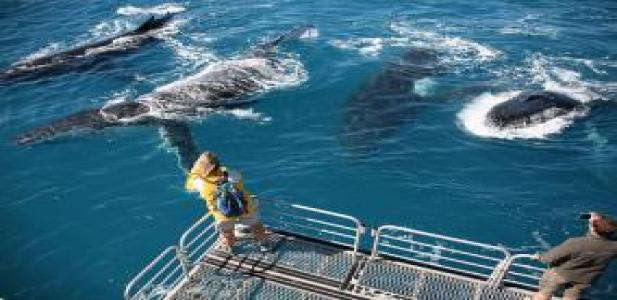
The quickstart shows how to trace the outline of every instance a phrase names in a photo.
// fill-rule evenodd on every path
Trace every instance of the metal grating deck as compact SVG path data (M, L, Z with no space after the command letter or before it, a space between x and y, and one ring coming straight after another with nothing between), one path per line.
M531 293L523 290L510 288L503 288L495 290L488 288L485 281L442 272L408 264L379 259L368 260L358 274L355 286L356 291L363 294L382 295L392 298L427 300L473 299L516 300L530 299Z
M275 203L273 214L264 218L265 224L272 232L269 237L270 251L261 251L249 237L239 240L232 253L221 252L213 219L210 215L204 216L184 232L177 246L169 246L128 283L124 293L127 300L264 299L308 299L315 300L338 299L358 300L379 299L450 300L459 299L482 300L529 300L537 286L537 281L544 268L534 266L527 253L512 255L502 246L490 245L393 225L384 225L372 230L370 236L366 236L365 226L358 220L350 216L300 205ZM360 250L363 238L372 243L372 250Z

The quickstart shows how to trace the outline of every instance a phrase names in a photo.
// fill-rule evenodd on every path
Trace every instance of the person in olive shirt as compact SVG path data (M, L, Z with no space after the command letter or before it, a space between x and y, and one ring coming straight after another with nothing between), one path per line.
M534 255L534 258L544 263L549 264L549 268L540 280L540 290L534 295L533 300L549 300L557 290L564 288L563 299L568 300L579 299L580 295L601 275L611 261L617 257L617 241L614 236L617 231L617 222L599 213L591 213L580 216L584 218L589 218L589 230L588 235L569 239L560 245L551 249L545 253Z

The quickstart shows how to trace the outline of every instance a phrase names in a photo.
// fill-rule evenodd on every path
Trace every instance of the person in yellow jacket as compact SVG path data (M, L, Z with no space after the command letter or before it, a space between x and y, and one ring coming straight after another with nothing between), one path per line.
M223 241L223 245L228 251L232 250L236 240L234 232L234 228L236 224L242 224L250 227L252 233L255 239L260 242L266 238L265 228L259 219L259 213L256 201L251 196L244 188L244 185L239 175L231 174L227 168L221 165L216 155L210 152L203 152L195 162L187 178L185 186L188 191L199 192L205 202L208 209L215 219L217 229ZM234 185L236 190L240 191L243 196L243 201L246 205L243 214L236 216L226 216L219 208L217 202L217 194L220 185L228 181Z

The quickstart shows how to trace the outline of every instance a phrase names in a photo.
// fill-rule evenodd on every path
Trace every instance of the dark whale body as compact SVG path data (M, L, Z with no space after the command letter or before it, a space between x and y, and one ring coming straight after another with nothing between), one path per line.
M116 54L126 52L133 50L156 39L150 33L165 26L172 18L172 13L159 18L151 17L136 29L126 32L101 40L83 45L67 50L24 61L12 65L11 68L0 73L0 82L10 82L16 80L22 80L35 79L41 76L61 73L66 71L88 69L104 58Z
M585 109L582 103L566 95L559 93L547 91L535 91L533 92L524 92L513 98L494 106L487 114L487 122L492 125L500 128L509 127L522 127L530 124L541 123L576 110Z
M411 119L420 103L420 96L414 93L415 81L432 75L437 74L437 55L433 50L413 48L406 51L398 60L389 62L374 76L367 81L358 92L354 93L347 102L344 109L342 140L343 145L349 154L356 156L364 156L376 153L379 143L396 132L401 127Z
M256 100L249 97L265 90L262 82L269 82L285 71L277 57L251 55L246 57L219 62L209 66L197 74L161 87L132 101L116 103L75 113L46 125L32 129L16 137L14 142L19 145L28 145L44 141L61 135L86 130L100 130L111 127L132 126L157 126L162 128L165 139L172 147L177 149L183 167L188 169L198 154L184 118L197 117L214 109L240 107ZM280 42L300 36L307 30L312 30L313 26L303 26L287 32L273 42L267 43L259 47L259 53L273 53L265 48L276 47Z

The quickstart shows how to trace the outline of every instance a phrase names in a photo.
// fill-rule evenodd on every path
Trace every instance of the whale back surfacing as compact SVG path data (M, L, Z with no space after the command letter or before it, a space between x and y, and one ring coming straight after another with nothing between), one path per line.
M96 59L110 55L128 51L136 48L154 39L148 32L161 28L170 21L173 15L169 14L157 19L152 17L137 28L117 35L62 51L16 63L6 70L0 73L0 82L5 82L9 83L13 80L20 79L24 80L35 79L42 75L51 75L70 70L79 70L78 66L90 66L96 64L99 60ZM120 40L125 38L128 40Z
M433 50L420 48L411 48L396 60L387 62L381 70L375 75L347 101L344 111L344 124L342 130L342 142L347 151L354 156L366 156L376 153L380 142L391 136L414 117L417 107L421 106L420 97L414 92L415 81L438 73L437 59L437 55Z
M511 99L497 105L490 110L487 116L488 121L493 125L499 127L521 126L535 122L545 122L546 120L560 116L583 107L582 103L566 95L560 93L544 91L538 92L528 92L522 93Z

